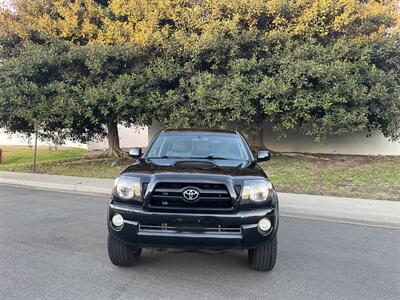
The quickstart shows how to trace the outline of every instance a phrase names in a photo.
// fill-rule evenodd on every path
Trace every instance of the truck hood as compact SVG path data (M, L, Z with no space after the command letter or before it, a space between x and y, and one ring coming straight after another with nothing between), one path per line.
M232 160L225 160L189 159L144 159L140 159L125 169L122 173L126 175L137 174L141 174L154 175L163 173L186 174L190 174L192 175L199 174L222 175L238 177L245 176L251 176L267 178L267 177L263 170L254 161Z

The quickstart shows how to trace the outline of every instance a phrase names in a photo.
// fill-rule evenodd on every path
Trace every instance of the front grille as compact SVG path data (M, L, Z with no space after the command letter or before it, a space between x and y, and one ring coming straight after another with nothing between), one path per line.
M226 233L241 233L241 226L228 226L224 225L212 226L206 226L198 224L169 224L163 223L161 224L139 224L139 231L155 231L172 232L170 231L177 232L205 232Z
M165 209L203 209L226 210L232 210L232 200L225 184L199 183L177 183L161 182L156 185L151 195L149 203L149 207ZM198 199L196 201L192 202L185 201L182 192L188 188L193 188L200 192Z

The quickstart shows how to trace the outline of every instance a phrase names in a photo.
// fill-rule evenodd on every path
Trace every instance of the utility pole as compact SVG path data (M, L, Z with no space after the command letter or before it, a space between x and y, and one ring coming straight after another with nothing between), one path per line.
M33 168L33 172L36 173L37 156L37 146L38 134L38 130L36 124L35 126L35 136L34 153L34 157Z

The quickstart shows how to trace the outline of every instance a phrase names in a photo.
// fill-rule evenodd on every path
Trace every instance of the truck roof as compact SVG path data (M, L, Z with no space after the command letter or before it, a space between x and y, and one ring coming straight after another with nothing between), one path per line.
M238 134L238 132L236 131L231 130L215 129L196 129L190 128L192 129L166 129L161 131L161 132L172 133L177 132L186 133L184 132L191 133L195 133L193 132L200 133L223 133L234 134Z

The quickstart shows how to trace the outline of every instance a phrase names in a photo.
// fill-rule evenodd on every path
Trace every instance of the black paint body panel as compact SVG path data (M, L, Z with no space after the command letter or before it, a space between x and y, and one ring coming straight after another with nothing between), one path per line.
M256 203L249 201L242 201L241 194L245 180L252 180L257 179L268 180L267 174L254 161L230 160L184 159L146 159L146 152L143 157L123 171L121 176L139 177L142 185L142 201L125 201L113 195L109 203L108 224L109 231L114 237L132 245L143 248L187 248L191 249L204 248L218 249L237 248L245 249L254 248L267 242L277 233L279 220L278 199L275 190L271 200L263 203ZM226 186L225 194L218 196L230 197L231 203L230 207L198 207L194 205L181 207L171 207L166 193L165 207L160 206L156 207L152 206L152 198L161 184L171 184L179 187L193 185L212 188ZM266 233L260 232L257 226L259 220L264 217L268 217L272 224L271 230ZM122 214L125 222L122 228L114 228L111 222L111 217L116 213Z

